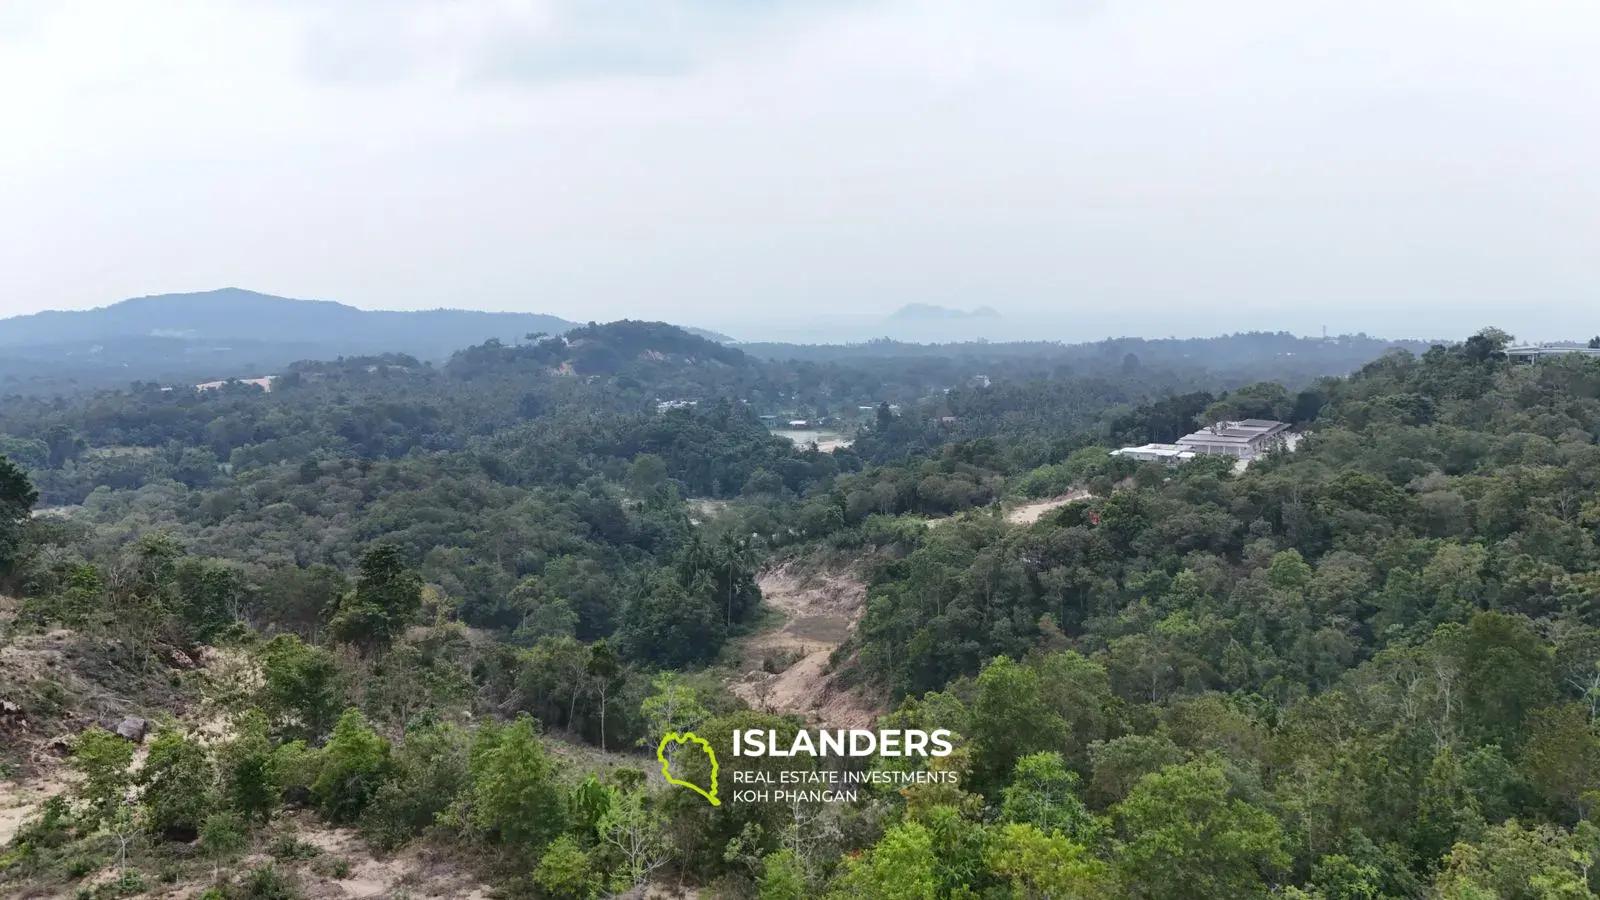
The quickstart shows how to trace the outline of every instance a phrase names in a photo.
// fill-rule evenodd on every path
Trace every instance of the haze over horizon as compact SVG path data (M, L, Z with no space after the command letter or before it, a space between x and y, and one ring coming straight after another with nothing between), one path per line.
M995 308L1011 323L1059 324L1083 335L1194 336L1253 330L1455 337L1492 323L1528 339L1582 337L1600 330L1600 171L1600 7L1589 0L1327 2L993 2L850 0L732 4L714 1L363 0L339 5L261 0L24 0L0 5L0 112L13 127L0 145L0 315L103 306L130 297L235 286L374 309L464 308L545 313L577 321L658 318L749 337L793 336L826 317L884 316L909 303Z

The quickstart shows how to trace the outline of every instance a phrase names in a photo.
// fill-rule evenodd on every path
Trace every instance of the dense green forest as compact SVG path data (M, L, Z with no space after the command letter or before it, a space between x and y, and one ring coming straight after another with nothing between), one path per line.
M436 854L505 897L589 898L681 889L727 898L1220 898L1513 900L1594 897L1600 858L1600 547L1600 362L1579 357L1514 366L1496 330L1416 352L1366 343L1315 359L1265 335L1254 356L1148 343L1062 351L1048 345L926 353L879 346L774 358L647 323L613 323L512 345L484 343L433 367L401 355L294 364L272 384L197 391L144 382L125 390L7 398L0 410L1 759L18 784L59 768L65 787L32 807L0 854L0 887L10 896L297 898L352 865L312 839L340 825L376 855ZM749 728L787 737L811 722L740 690L735 677L783 616L760 586L794 571L854 582L865 598L832 655L826 679L890 728L950 729L957 752L935 759L722 759L724 775L812 766L952 772L956 780L869 787L850 803L707 803L650 775L661 735L691 729L716 745ZM1291 421L1304 440L1241 469L1211 458L1171 468L1108 456L1109 446L1169 440L1204 423L1239 416ZM830 419L855 442L828 454L772 435L767 417ZM109 732L133 712L155 721L142 747ZM1036 522L1011 517L1010 508L1057 497ZM757 652L755 665L780 675L796 661Z
M725 459L686 461L671 473L692 496L736 497L754 468L781 469L788 489L801 493L813 482L780 440L765 438L763 421L803 418L849 430L876 422L880 404L903 408L891 437L876 435L865 458L880 465L935 454L945 444L986 436L1005 436L1008 452L1045 462L1051 441L1106 439L1103 414L1111 406L1127 411L1170 394L1236 389L1267 380L1298 390L1327 375L1344 374L1392 345L1362 336L1319 341L1278 335L1242 335L1208 341L1120 342L1075 346L1049 344L889 345L841 348L841 358L803 358L816 348L790 348L801 358L768 359L655 323L619 322L508 346L494 341L459 352L439 367L399 354L293 364L273 380L271 392L244 382L204 391L147 380L126 389L4 396L0 405L0 451L28 468L48 507L81 503L95 488L125 490L167 480L202 489L250 470L309 459L398 459L418 453L467 452L518 468L516 479L564 482L603 468L615 480L616 465L678 444L721 454ZM694 401L693 414L657 416L660 402ZM834 463L849 472L860 463L848 452ZM1141 423L1127 418L1118 430L1137 437ZM723 436L679 434L708 424ZM1188 431L1192 415L1171 427Z

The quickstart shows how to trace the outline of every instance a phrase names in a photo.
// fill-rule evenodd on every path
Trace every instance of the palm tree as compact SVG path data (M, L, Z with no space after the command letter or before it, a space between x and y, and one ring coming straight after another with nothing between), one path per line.
M726 615L725 626L731 628L731 610L738 582L741 576L745 575L750 559L746 548L730 533L725 533L719 545L721 561L726 573Z

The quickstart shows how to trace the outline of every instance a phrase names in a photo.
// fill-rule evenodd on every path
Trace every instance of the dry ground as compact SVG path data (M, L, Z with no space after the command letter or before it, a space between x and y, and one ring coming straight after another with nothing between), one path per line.
M426 898L449 898L453 900L488 900L491 890L472 874L451 861L448 855L421 842L414 842L392 856L380 857L375 855L354 830L324 826L309 816L300 816L295 823L294 833L297 839L318 847L323 857L348 860L350 868L347 877L337 878L317 871L326 872L326 866L315 866L316 859L298 866L308 898L391 898L408 894L418 900Z
M786 566L763 573L758 580L766 604L784 615L784 623L737 642L741 675L730 687L734 693L754 708L782 714L797 714L823 725L846 728L870 726L880 711L858 693L838 686L833 676L825 671L832 653L852 635L864 605L866 587L855 575L839 570L803 575ZM774 674L767 668L782 668Z
M46 800L67 790L71 783L57 770L52 770L47 774L35 775L0 781L0 846L7 844L14 838L21 826L34 817Z
M152 677L141 687L129 684L126 671L115 668L104 659L104 647L85 640L70 630L58 629L41 634L3 636L0 651L0 816L0 846L5 845L46 800L70 786L60 764L69 739L93 724L112 726L125 715L143 715L151 705L174 700L178 694ZM107 686L121 683L115 691Z
M1092 495L1086 490L1077 490L1055 497L1018 505L1007 512L1006 520L1012 524L1027 525L1036 522L1048 512L1072 502L1088 499Z
M1015 525L1030 525L1036 522L1049 512L1070 503L1088 499L1092 496L1089 491L1080 489L1050 498L1023 503L1005 510L1005 518L1008 523ZM925 524L931 528L953 520L959 516L947 516L924 520Z
M62 685L63 713L27 721L16 715L0 717L0 737L14 762L0 786L0 846L5 846L48 798L69 790L72 780L63 763L63 739L79 733L92 722L107 722L124 713L147 714L145 706L107 694L94 675L95 662L88 654L93 649L70 631L58 631L12 639L0 649L0 697L19 697L25 711L46 702L37 685L48 681ZM327 827L305 812L281 816L274 827L324 851L312 860L276 863L280 869L295 871L309 900L336 900L340 898L450 898L454 900L489 900L489 888L444 852L418 841L389 857L375 855L352 830ZM207 648L201 659L205 679L214 683L219 695L201 697L180 717L184 726L207 740L223 740L228 734L226 703L231 691L249 686L255 674L244 654ZM187 877L174 884L156 884L146 871L149 892L140 896L178 899L198 897L212 882L209 871L202 877ZM29 895L71 897L78 887L90 887L116 877L109 864L61 893ZM238 874L271 860L258 851L229 866ZM336 878L327 864L336 858L347 861L347 877ZM133 768L143 765L146 746L136 749Z

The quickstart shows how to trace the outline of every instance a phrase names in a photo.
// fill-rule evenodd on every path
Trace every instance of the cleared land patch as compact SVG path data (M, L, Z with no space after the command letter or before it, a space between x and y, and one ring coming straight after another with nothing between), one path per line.
M782 624L742 640L737 648L742 675L729 689L754 708L779 714L797 714L822 724L837 727L866 727L875 720L878 710L852 690L841 688L826 670L831 654L853 634L866 597L866 585L851 573L836 570L817 574L801 574L786 566L763 573L758 580L766 603L785 617Z

